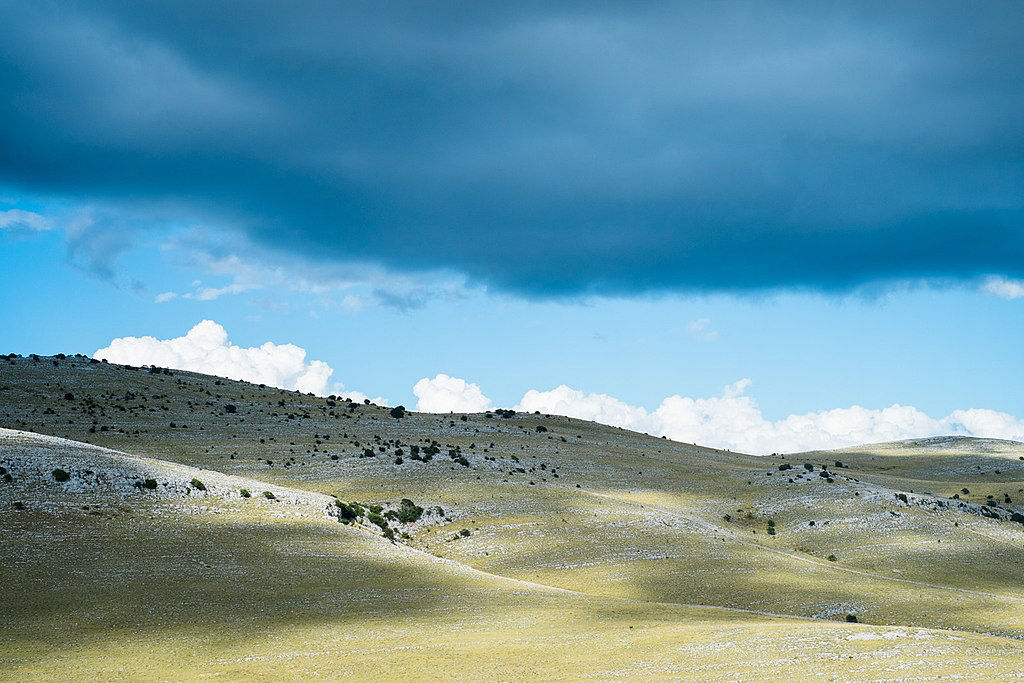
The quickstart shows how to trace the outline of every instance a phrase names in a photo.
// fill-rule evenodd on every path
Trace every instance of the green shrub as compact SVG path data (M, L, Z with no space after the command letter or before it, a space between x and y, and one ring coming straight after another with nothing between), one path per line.
M70 480L70 474L66 471L60 468L55 468L52 473L53 478L58 482L64 482Z
M472 534L471 533L469 529L463 528L464 529L460 530L459 535L464 538L468 537Z
M157 480L149 478L143 481L142 487L148 490L155 490L157 487Z
M358 515L354 506L336 500L334 505L338 508L339 514L339 518L342 522L347 524L355 521Z
M207 489L203 482L196 478L192 478L191 483L192 487L200 491L206 491Z
M273 492L269 491L264 491L263 494L266 499L271 500L276 500L276 497Z
M246 498L250 498L251 494L249 490L244 488L242 488L241 490L240 488L240 493L241 497Z
M854 614L847 614L846 617L846 622L851 623L858 623L858 619L856 615Z
M406 412L404 406L400 405L390 409L389 414L394 418L399 419L403 418Z
M908 496L904 493L898 493L895 497L904 503L909 503Z
M831 562L837 562L837 558L834 554L830 554L827 559Z
M367 517L368 521L378 526L383 530L389 528L388 523L379 513L371 511Z
M424 511L422 507L416 505L409 499L402 499L397 515L398 520L402 523L413 523L420 519Z

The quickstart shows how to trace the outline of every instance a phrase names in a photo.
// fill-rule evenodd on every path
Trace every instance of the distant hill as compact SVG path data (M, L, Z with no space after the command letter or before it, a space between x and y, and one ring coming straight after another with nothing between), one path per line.
M0 658L14 678L196 678L202 676L409 678L415 676L491 679L569 677L800 678L818 674L846 679L896 678L947 675L1001 679L1024 669L1024 585L1024 445L949 437L784 456L759 457L689 445L569 418L508 412L438 415L391 410L185 372L116 366L80 357L0 360L0 532L5 539L0 574L6 597L0 608Z

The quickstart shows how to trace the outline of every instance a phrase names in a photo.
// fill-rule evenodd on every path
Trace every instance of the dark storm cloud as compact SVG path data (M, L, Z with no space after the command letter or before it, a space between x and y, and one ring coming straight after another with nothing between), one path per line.
M242 228L255 239L314 259L375 261L397 269L455 268L477 281L531 295L796 287L841 289L872 281L912 277L970 278L982 273L1024 274L1024 10L1019 2L955 3L570 3L178 3L0 3L0 181L23 189L138 211L148 202L162 202Z

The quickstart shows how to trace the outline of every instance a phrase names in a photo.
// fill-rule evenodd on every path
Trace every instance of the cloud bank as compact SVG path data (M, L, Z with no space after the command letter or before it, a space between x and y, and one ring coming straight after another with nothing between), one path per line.
M267 342L257 347L241 347L231 343L225 328L212 320L204 320L190 329L185 336L164 340L149 336L116 338L106 347L95 351L93 357L115 363L137 366L149 365L198 372L319 395L327 395L328 381L334 370L324 362L317 360L306 362L306 351L293 344L277 344Z
M416 411L439 413L448 412L458 412L471 413L484 411L493 407L491 400L482 393L479 386L439 372L433 379L422 378L413 386L413 393L418 399Z
M1024 441L1024 421L1006 413L981 409L957 410L942 418L936 419L911 406L894 405L883 409L869 409L858 406L791 415L777 421L768 420L762 414L755 399L743 394L751 382L746 379L725 387L720 397L693 398L676 395L665 398L655 410L650 411L602 394L589 394L563 385L549 391L528 391L516 408L525 411L565 415L671 438L678 441L756 454L836 448L867 443L953 434Z
M764 417L755 399L744 394L751 383L749 379L743 379L724 388L719 397L694 398L675 395L665 398L653 412L605 394L589 393L563 385L547 391L529 389L514 408L519 411L568 416L701 445L756 454L837 448L859 444L944 435L960 435L1024 441L1024 421L1006 413L982 409L957 410L942 418L936 419L911 406L894 405L883 409L869 409L858 406L791 415L775 422ZM429 412L476 412L493 407L477 385L442 374L431 380L424 378L415 385L414 392L421 399L416 409Z
M989 274L1024 279L1024 138L1019 132L1024 107L1024 13L1015 1L913 0L897 3L753 2L458 3L442 7L405 3L244 4L245 22L234 2L137 3L39 0L4 4L0 12L0 151L0 183L69 203L102 204L113 227L119 212L139 218L173 215L176 222L227 226L254 241L316 263L357 261L408 273L445 269L492 287L538 297L666 291L741 291L785 287L833 291L899 278L974 281ZM125 241L96 227L76 243L80 258L99 263Z

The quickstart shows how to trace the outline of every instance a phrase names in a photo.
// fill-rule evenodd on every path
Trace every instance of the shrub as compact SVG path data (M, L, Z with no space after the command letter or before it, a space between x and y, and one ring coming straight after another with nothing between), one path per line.
M464 537L462 538L468 537L472 534L471 533L469 529L464 528L459 532L459 536Z
M334 505L338 508L339 514L339 518L342 522L347 524L355 521L358 516L354 507L341 501L336 500Z
M147 478L142 482L142 487L148 490L155 490L157 487L157 482L155 479Z
M1024 524L1024 514L1017 512L1011 513L1010 521L1022 524Z
M240 489L240 494L242 498L250 498L251 494L249 490L244 488Z
M895 497L899 500L904 503L909 503L908 496L904 493L898 493Z
M64 400L69 401L74 401L75 397L73 393L68 392L64 394Z
M405 410L404 406L400 405L390 409L389 413L393 418L400 419L405 416Z
M271 500L276 500L276 497L273 492L269 491L264 491L263 494L266 499Z
M367 516L368 521L376 525L382 529L382 530L388 528L388 521L377 512L371 512Z
M237 406L233 404L229 404L225 406L225 412L230 413L232 414L237 412Z
M548 430L545 426L541 425L537 425L536 428L536 432L540 433L545 432L549 431Z
M461 455L453 459L455 462L466 467L470 467L470 462L463 456Z
M792 465L787 463L785 463L778 466L778 470L780 471L784 471L792 469Z
M207 489L203 482L197 479L198 478L193 478L190 483L191 483L192 487L200 491L206 491Z
M854 614L847 614L845 620L846 618L846 622L851 623L858 623L858 619L856 615Z
M831 562L837 562L837 558L834 554L830 554L827 559Z
M397 515L398 520L402 523L413 523L420 519L424 511L422 507L416 505L409 499L402 499Z
M393 462L397 465L401 465L404 461L402 457L400 456L396 456Z
M64 482L70 480L70 474L66 471L60 468L58 468L53 470L52 475L54 479L58 482Z

